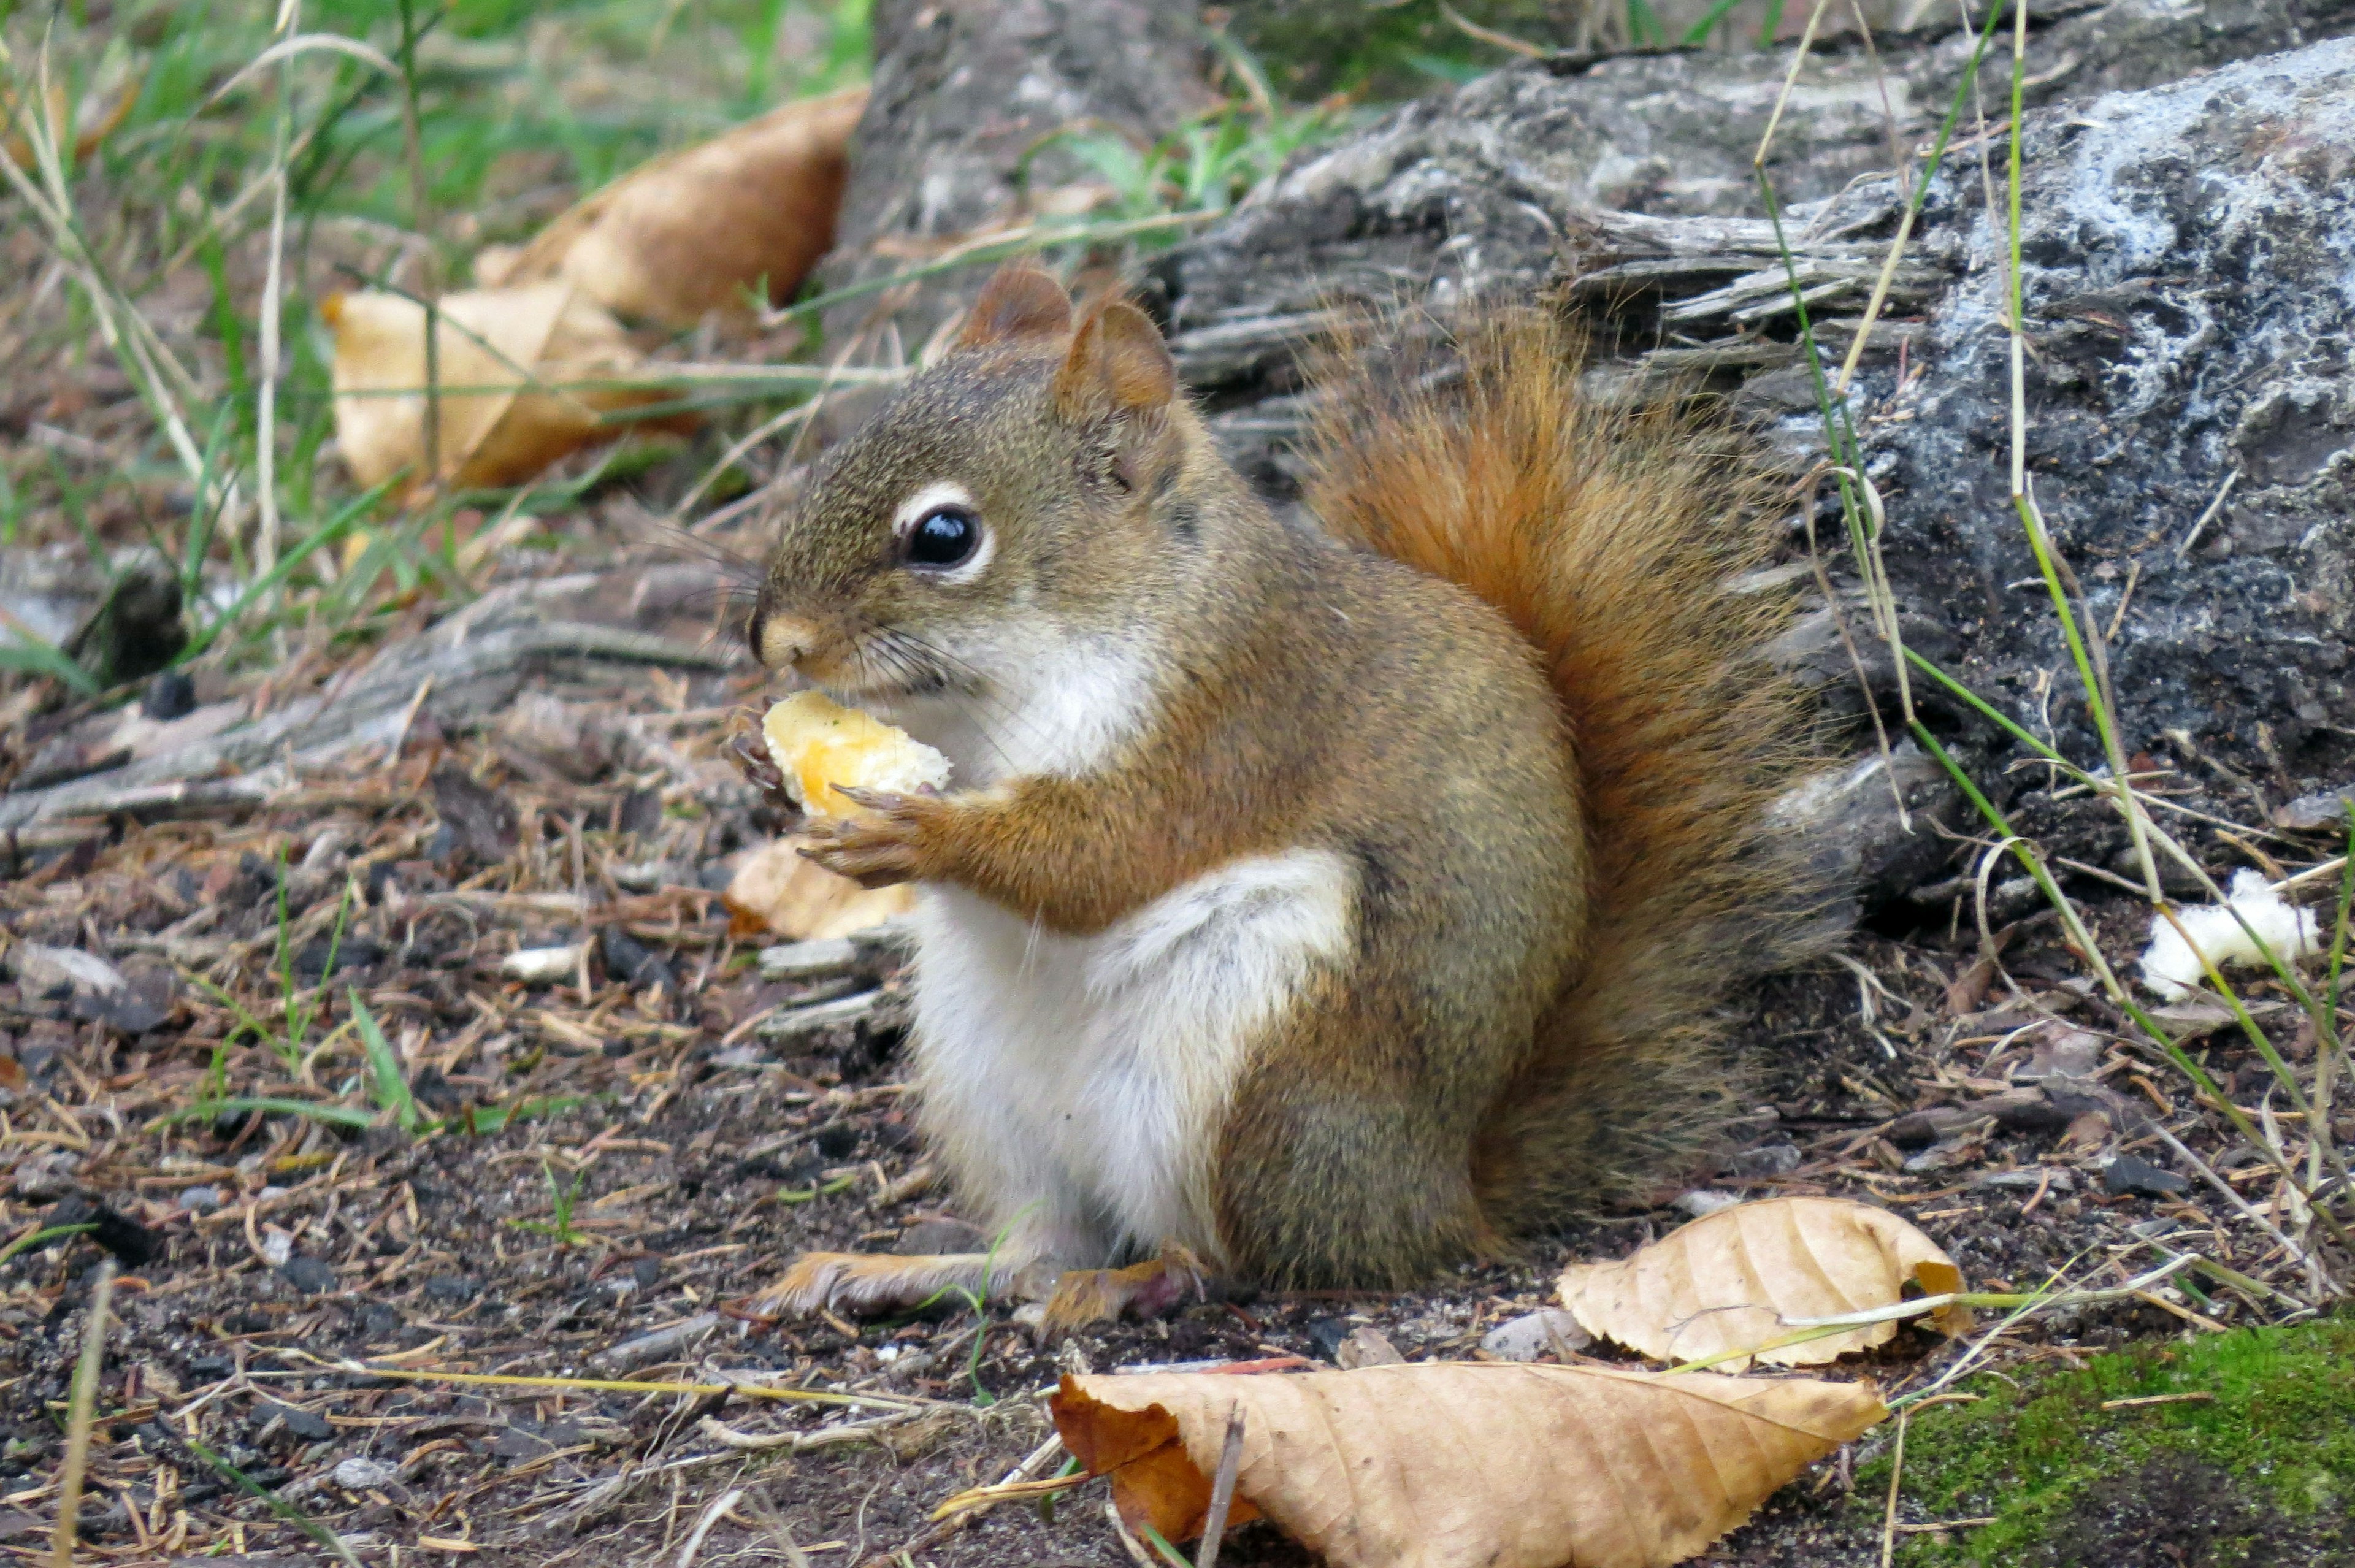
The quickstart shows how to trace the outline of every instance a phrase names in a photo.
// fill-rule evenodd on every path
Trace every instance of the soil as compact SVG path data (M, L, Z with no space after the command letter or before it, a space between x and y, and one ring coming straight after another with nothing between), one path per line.
M760 979L753 949L710 891L763 825L715 779L723 708L751 694L749 674L559 690L593 729L670 709L673 773L621 760L568 780L500 728L474 740L410 734L400 751L303 773L297 794L231 819L91 823L88 838L25 854L0 900L11 943L73 945L113 961L147 1007L0 987L14 1184L0 1233L100 1222L0 1264L0 1483L25 1541L46 1531L69 1384L100 1259L121 1261L83 1533L112 1562L166 1561L223 1551L312 1560L319 1550L276 1507L340 1533L362 1562L392 1563L457 1541L482 1564L673 1561L718 1499L744 1490L699 1544L700 1561L789 1560L779 1528L815 1563L1120 1564L1097 1482L1051 1509L1010 1505L944 1531L926 1516L947 1495L1007 1477L1050 1433L1040 1397L1065 1373L1155 1362L1296 1355L1322 1364L1351 1327L1374 1326L1409 1360L1473 1357L1485 1329L1542 1304L1563 1261L1621 1254L1683 1221L1688 1192L1848 1194L1904 1213L1947 1249L1977 1287L2115 1282L2158 1261L2156 1232L2260 1279L2298 1288L2296 1272L2200 1184L2168 1200L2106 1192L2098 1162L2119 1150L2173 1164L2133 1111L2154 1111L2260 1204L2272 1186L2176 1078L2121 1049L2110 1055L2108 1122L2014 1132L1980 1121L1931 1147L1905 1114L2008 1091L2059 1018L2110 1051L2114 1023L2041 921L2008 929L2003 978L1984 967L1967 909L1897 911L1842 964L1762 986L1737 1032L1756 1093L1715 1167L1662 1186L1659 1209L1584 1221L1511 1264L1474 1267L1400 1296L1224 1294L1165 1318L1046 1345L996 1311L979 1331L961 1306L886 1324L764 1321L750 1299L801 1248L888 1249L946 1217L944 1195L925 1189L891 1025L851 1024L771 1053L748 1026L797 992ZM1796 1483L1704 1562L1877 1563L1881 1509L1854 1502L1846 1455ZM2031 1317L1996 1343L1995 1366L2258 1320L2265 1297L2163 1289L2143 1302ZM876 1410L631 1389L456 1385L437 1373L706 1383L723 1370L802 1389L930 1403L868 1444L748 1454L722 1434L794 1434L877 1416ZM433 1132L337 1125L271 1108L192 1118L217 1058L230 1092L369 1109L349 996L367 1002ZM506 953L574 940L586 927L548 916L551 894L597 887L595 956L555 986L502 978ZM300 1071L237 1034L229 997L281 1031L281 952L303 986L331 978ZM1961 1346L1909 1329L1870 1360L1835 1370L1903 1390L1950 1366ZM493 811L442 830L452 767L506 805L511 840L498 859ZM2254 1053L2219 1033L2200 1049L2244 1104L2262 1096ZM1230 1541L1223 1563L1297 1563L1298 1550L1262 1527ZM2126 961L2142 934L2126 904L2094 915L2114 960ZM2202 1523L2150 1513L2133 1528L2195 1554ZM2088 805L2029 798L2056 837ZM616 869L662 864L658 891L620 891ZM669 1349L615 1351L656 1329L701 1323ZM225 1467L282 1500L248 1498Z

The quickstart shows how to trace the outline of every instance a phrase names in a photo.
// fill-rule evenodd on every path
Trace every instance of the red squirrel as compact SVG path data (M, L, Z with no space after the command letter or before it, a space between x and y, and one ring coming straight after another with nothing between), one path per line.
M1765 830L1764 807L1791 770L1796 709L1759 656L1788 603L1735 583L1770 548L1772 486L1735 436L1688 412L1610 407L1581 393L1575 339L1538 310L1496 315L1458 334L1453 373L1341 355L1307 440L1306 519L1278 514L1223 461L1150 317L1116 297L1080 314L1052 276L1012 264L988 283L951 349L819 462L778 538L747 632L761 660L902 727L953 761L946 795L859 793L860 814L817 824L806 854L867 886L918 885L911 1046L922 1132L995 1250L943 1256L805 1253L763 1300L786 1313L903 1308L946 1289L1052 1292L1049 1319L1064 1325L1164 1306L1205 1269L1278 1287L1399 1287L1641 1188L1723 1116L1732 1084L1711 1017L1794 888L1796 859Z

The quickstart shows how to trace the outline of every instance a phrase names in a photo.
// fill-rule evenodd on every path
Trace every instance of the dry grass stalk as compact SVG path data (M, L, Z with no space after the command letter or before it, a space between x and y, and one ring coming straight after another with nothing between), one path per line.
M80 1505L89 1463L96 1393L102 1368L115 1267L112 1257L98 1264L70 1393L66 1450L59 1485L59 1515L52 1545L52 1568L72 1568L80 1523Z

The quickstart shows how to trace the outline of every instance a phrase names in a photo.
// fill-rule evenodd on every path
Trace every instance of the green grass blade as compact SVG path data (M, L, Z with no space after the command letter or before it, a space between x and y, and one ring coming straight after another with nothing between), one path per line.
M204 1101L182 1110L165 1114L149 1125L158 1127L191 1121L215 1119L225 1115L260 1113L265 1115L297 1115L333 1125L362 1129L375 1125L377 1118L374 1112L352 1106L273 1096L233 1096L222 1099Z
M397 1125L406 1131L415 1131L421 1119L400 1061L375 1018L354 988L346 991L357 1031L371 1071L376 1102L382 1108L392 1113Z

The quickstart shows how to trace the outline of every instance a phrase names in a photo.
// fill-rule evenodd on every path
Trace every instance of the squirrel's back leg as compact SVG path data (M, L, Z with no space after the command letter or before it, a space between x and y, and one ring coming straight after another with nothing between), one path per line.
M1223 1248L1238 1275L1270 1285L1314 1287L1394 1287L1414 1282L1450 1264L1503 1250L1476 1202L1468 1153L1476 1097L1467 1092L1487 1075L1432 1072L1432 1056L1485 1055L1472 1041L1412 1038L1412 1025L1374 994L1337 982L1282 1025L1289 1039L1269 1042L1239 1086L1221 1132L1215 1200Z

